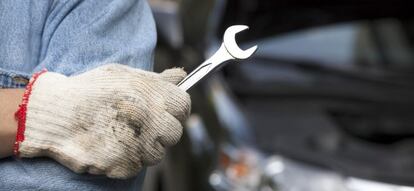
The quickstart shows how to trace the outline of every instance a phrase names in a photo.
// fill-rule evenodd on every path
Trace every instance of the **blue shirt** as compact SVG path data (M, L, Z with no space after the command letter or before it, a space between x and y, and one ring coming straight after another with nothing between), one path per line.
M145 0L0 0L0 88L23 88L32 74L44 68L50 71L64 74L69 76L78 74L104 64L116 62L147 70L152 70L153 50L156 43L156 33L154 21L149 6ZM104 177L85 174L77 174L56 162L47 158L17 159L11 157L0 160L0 190L140 190L144 175L142 171L139 176L128 180L117 180Z

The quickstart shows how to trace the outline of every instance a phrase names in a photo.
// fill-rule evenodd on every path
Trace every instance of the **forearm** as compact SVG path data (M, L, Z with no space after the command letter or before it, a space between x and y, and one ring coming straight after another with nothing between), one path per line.
M14 114L17 110L22 98L25 89L0 89L0 158L4 158L13 154L13 146L15 139L17 128L17 123L14 117Z

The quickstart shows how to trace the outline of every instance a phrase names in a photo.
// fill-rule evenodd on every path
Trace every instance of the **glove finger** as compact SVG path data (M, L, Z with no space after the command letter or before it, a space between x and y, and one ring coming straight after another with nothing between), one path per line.
M100 169L94 166L90 166L88 169L88 173L95 175L101 175L105 173L103 169Z
M176 85L177 84L184 79L187 75L187 74L183 69L179 68L171 68L173 69L168 69L160 73L161 78L165 81L172 83Z
M157 141L162 145L165 147L169 147L174 145L178 143L182 135L183 131L183 127L180 122L175 117L170 114L166 112L164 114L160 116L158 123L158 127L154 129L156 129L158 137L157 136Z
M165 155L165 148L161 143L156 141L157 140L152 140L155 141L151 143L147 142L143 142L143 145L139 145L143 148L141 157L144 166L148 166L155 165L161 162L161 161Z
M117 113L115 117L115 120L126 124L135 131L136 134L139 134L140 128L144 125L142 119L146 119L150 116L149 115L146 111L148 111L148 107L144 105L140 104L137 103L145 101L142 98L131 95L130 96L124 95L121 101L117 102L111 106L111 108L117 110Z
M175 86L172 85L165 89L168 91L166 94L167 97L165 99L166 111L173 116L182 123L186 120L190 113L191 109L191 99L189 94Z
M110 168L106 170L106 175L110 178L121 179L125 179L130 178L136 176L143 167L141 163L139 162L137 162L136 166L124 165L114 165L110 167Z

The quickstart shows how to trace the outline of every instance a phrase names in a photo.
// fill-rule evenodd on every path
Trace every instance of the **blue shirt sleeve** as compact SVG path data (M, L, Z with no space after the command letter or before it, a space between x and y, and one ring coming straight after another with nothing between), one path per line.
M52 1L0 0L0 88L22 88L28 81L20 82L30 77L31 73L46 68L50 71L57 72L67 75L75 75L107 63L115 62L147 70L152 70L153 51L156 41L156 33L153 18L146 0L58 0ZM103 176L97 176L86 174L76 174L53 160L48 158L18 159L10 157L8 158L0 159L0 190L4 188L11 190L140 190L145 174L144 169L138 176L131 179L123 180L109 179Z
M152 70L153 56L153 52L156 42L156 30L152 14L148 4L145 0L72 0L68 1L55 1L51 8L45 23L42 36L39 62L34 71L38 71L46 67L49 71L58 72L69 76L78 74L96 67L102 65L115 62L146 70Z

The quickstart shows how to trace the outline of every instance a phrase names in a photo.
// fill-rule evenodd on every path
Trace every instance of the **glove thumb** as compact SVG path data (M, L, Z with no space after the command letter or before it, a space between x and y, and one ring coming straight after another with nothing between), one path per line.
M187 75L187 73L181 68L171 68L173 69L168 69L163 71L160 75L163 80L167 81L176 85L177 84L184 79Z

